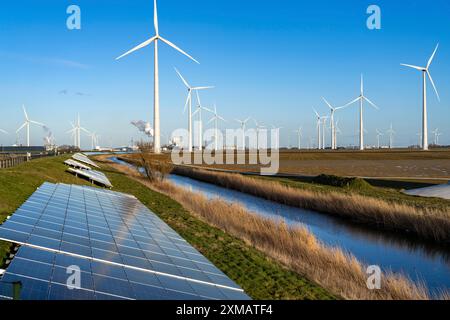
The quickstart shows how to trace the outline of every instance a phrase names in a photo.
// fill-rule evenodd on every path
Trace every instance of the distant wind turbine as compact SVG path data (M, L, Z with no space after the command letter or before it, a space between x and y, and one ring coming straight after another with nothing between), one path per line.
M272 125L272 129L275 130L276 130L276 139L275 150L278 150L279 148L279 142L280 134L280 130L284 128L282 127L277 127L274 125ZM289 148L289 144L288 142L288 146Z
M25 117L25 122L17 129L16 133L18 133L24 128L26 128L27 141L27 145L29 148L30 144L30 124L34 124L44 128L45 126L45 125L39 122L33 121L35 120L30 120L26 111L25 106L23 106L23 110Z
M246 151L245 135L245 131L247 122L251 120L250 116L249 118L248 118L244 120L235 119L235 121L239 122L241 127L242 133L242 141L243 145L242 146L242 150Z
M418 70L422 72L423 84L422 110L422 150L428 150L428 131L427 108L427 95L426 80L427 76L428 76L436 94L438 101L440 101L440 97L430 73L429 68L433 60L439 46L438 43L427 64L426 67L420 67L412 65L406 64L401 64L401 65Z
M391 122L390 128L387 131L387 132L389 135L389 149L392 149L393 147L393 137L396 132L393 130L393 126Z
M69 133L73 133L75 136L75 146L81 149L81 131L85 132L88 135L90 135L90 132L88 130L81 126L80 120L80 116L78 113L76 124L70 123L72 127L72 129L66 132Z
M361 73L361 78L360 93L359 97L358 97L344 106L345 107L359 101L360 111L360 118L359 139L359 148L360 150L364 150L364 132L363 111L363 104L364 100L368 102L371 106L378 110L380 109L370 100L364 95L364 87L363 76Z
M334 119L334 114L335 112L348 106L349 105L339 107L335 107L330 104L323 96L322 98L329 108L330 108L331 112L330 116L331 132L331 149L334 150L336 149L336 133Z
M302 131L302 127L299 127L298 129L294 131L297 135L298 139L298 147L299 151L301 149L301 145Z
M383 134L379 129L376 129L377 137L377 148L380 149L380 137L384 135Z
M155 35L149 39L130 50L124 54L115 59L118 60L127 55L131 53L147 46L154 42L154 133L154 153L161 153L160 128L160 118L159 83L159 73L158 50L158 44L159 40L160 40L197 63L199 63L198 61L171 42L165 39L159 35L159 31L157 9L157 2L158 1L154 0L154 21Z
M317 124L316 123L317 131L317 137L318 141L317 142L317 146L319 150L322 149L322 143L321 132L322 116L320 116L318 112L313 108L313 110L316 116Z
M214 110L212 111L213 115L213 116L209 121L208 123L210 123L214 121L214 131L215 129L214 138L214 150L217 151L218 151L218 121L220 120L226 122L226 121L223 117L219 116L217 112L217 108L215 104L214 105Z
M204 110L213 113L213 111L203 106L200 99L199 93L196 89L197 102L198 104L196 109L192 114L192 116L198 114L199 124L198 136L199 146L198 145L200 151L201 150L203 149L203 124L202 111Z
M439 133L439 129L437 128L431 132L434 134L434 143L436 147L439 143L439 136L443 135L441 134L443 133Z
M188 132L189 136L188 141L188 152L192 152L193 147L192 136L193 132L192 131L192 115L193 117L192 108L192 95L194 91L197 93L197 99L199 103L200 104L198 92L200 90L205 90L215 88L212 86L198 86L194 87L190 85L177 69L175 67L175 70L178 75L188 90L188 93L186 101L184 108L184 112L186 112L186 108L188 107ZM200 140L201 142L201 137Z

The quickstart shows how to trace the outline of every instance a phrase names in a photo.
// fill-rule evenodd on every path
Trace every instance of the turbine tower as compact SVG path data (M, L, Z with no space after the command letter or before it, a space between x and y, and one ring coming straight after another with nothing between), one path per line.
M188 113L188 130L189 134L188 143L188 152L192 152L193 148L192 135L192 115L193 117L192 108L192 95L194 91L197 93L197 97L199 105L200 105L199 97L198 92L200 90L205 90L215 88L212 86L204 86L192 87L184 78L179 71L175 68L175 70L178 75L186 87L187 87L188 93L186 101L184 108L184 112L186 112L186 108L188 107L189 108Z
M154 21L155 35L149 39L130 50L124 54L116 58L116 61L126 56L131 53L147 46L154 42L154 133L154 152L158 154L161 153L160 128L160 118L159 83L159 71L158 48L158 44L160 40L197 63L199 62L171 42L167 40L159 35L159 31L157 9L157 2L158 1L154 0Z
M218 151L218 120L221 120L225 122L227 121L222 117L218 115L216 106L214 103L214 109L213 111L209 110L207 110L213 113L213 117L210 119L208 123L210 123L214 121L214 131L215 129L214 138L214 150L217 151Z
M379 129L376 129L377 137L377 148L380 149L380 137L384 135L383 134Z
M392 149L393 145L393 137L396 132L393 130L393 126L391 122L390 128L387 131L387 132L389 135L389 149Z
M360 96L355 99L344 106L345 107L359 101L360 111L360 118L359 139L359 148L360 150L364 150L364 132L363 111L363 104L364 100L368 102L371 106L378 110L380 109L364 95L364 88L363 75L361 74L360 95Z
M428 130L427 109L427 90L426 86L427 80L427 75L433 87L439 102L440 101L440 97L430 73L429 68L433 60L439 46L438 43L427 64L426 67L420 67L412 65L406 64L401 64L401 65L418 70L422 72L423 91L422 104L422 150L428 150Z
M322 98L329 108L330 108L331 112L330 116L331 132L331 149L334 150L336 149L336 133L334 119L334 114L335 112L348 106L349 105L338 107L333 107L323 96Z
M439 141L439 136L443 135L441 134L443 133L439 133L439 129L437 128L431 132L434 134L434 145L437 146Z
M25 122L17 129L16 133L19 133L25 126L26 130L27 140L27 147L31 146L30 145L30 124L34 124L39 126L41 127L45 127L45 125L39 122L33 121L35 120L30 120L26 111L25 106L23 106L23 110L25 117Z
M247 122L251 119L250 117L244 120L235 119L235 121L239 122L241 126L242 134L242 144L243 142L242 150L246 151L245 140L245 130Z
M302 127L299 127L298 129L293 132L297 133L298 141L298 147L299 151L301 149L301 145L302 131Z
M335 124L335 128L334 143L335 149L337 149L337 135L340 134L341 134L341 130L338 125L339 123L339 119L338 119Z

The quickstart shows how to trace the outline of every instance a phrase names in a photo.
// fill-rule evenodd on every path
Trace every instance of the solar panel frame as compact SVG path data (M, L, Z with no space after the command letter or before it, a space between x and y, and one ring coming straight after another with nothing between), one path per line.
M81 169L88 170L92 170L92 168L75 160L71 159L68 159L64 161L64 165L65 164L71 167Z
M113 187L111 183L104 173L103 173L99 171L91 170L85 170L73 168L67 168L67 171L77 176L80 175L86 178L90 181L98 183L104 186L109 188Z
M15 268L10 269L16 259L27 259L27 250L50 251L58 261L84 259L83 271L95 274L93 297L131 299L150 297L156 298L213 299L248 299L243 290L232 281L160 219L149 210L133 196L97 188L44 183L0 228L0 239L23 244L6 273L25 279L33 279L35 285L36 277L41 281L47 280L49 288L52 280L13 272ZM129 281L124 286L128 289L114 289L102 284L103 277ZM61 297L78 297L57 287L46 298L58 298L58 291ZM93 293L82 293L79 298L91 296ZM37 261L36 254L29 260ZM137 279L147 279L143 284ZM40 263L48 263L48 258ZM115 280L111 282L122 283Z
M75 153L72 157L73 159L81 162L94 167L99 168L99 166L88 157L85 155L81 153Z

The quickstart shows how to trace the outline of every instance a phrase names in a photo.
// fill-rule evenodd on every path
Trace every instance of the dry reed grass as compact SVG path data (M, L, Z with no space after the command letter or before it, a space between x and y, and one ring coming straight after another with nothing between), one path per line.
M405 233L427 240L439 243L450 243L450 213L446 211L440 211L435 209L419 208L368 197L356 194L346 194L331 191L327 193L304 190L283 185L279 183L247 177L237 174L225 173L185 167L175 167L173 173L228 188L287 205L316 211L330 214L351 220L355 222L370 225L381 229Z
M290 269L315 282L331 292L345 299L382 300L427 300L431 298L423 284L416 284L402 275L384 272L382 276L382 286L380 290L369 290L366 284L367 278L366 267L351 255L337 248L328 247L320 242L305 228L301 226L288 226L284 222L262 217L248 211L238 204L230 204L219 199L208 200L205 196L194 193L166 181L159 181L151 182L129 167L115 164L113 166L152 189L167 195L178 202L195 215L210 224L242 240L258 249L274 260L278 261ZM444 292L438 297L442 299L449 299L449 294Z

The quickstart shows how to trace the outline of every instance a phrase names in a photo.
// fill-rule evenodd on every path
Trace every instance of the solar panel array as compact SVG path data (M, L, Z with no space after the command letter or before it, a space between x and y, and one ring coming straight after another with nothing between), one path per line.
M77 175L78 176L79 175L84 177L91 181L96 182L105 186L106 187L110 188L113 186L112 185L108 178L107 178L105 174L99 171L91 170L87 170L72 168L68 168L67 171Z
M91 167L90 167L72 159L68 159L63 163L71 167L78 168L78 169L91 170Z
M98 188L45 183L0 227L0 239L22 245L0 280L0 297L11 298L12 292L10 282L22 281L21 299L145 299L249 299L244 291L133 196ZM78 266L81 272L81 287L76 289L70 289L67 285L68 276L67 266Z
M86 164L94 167L98 168L100 167L96 164L85 155L81 153L77 153L73 155L72 158L78 161L82 162Z

